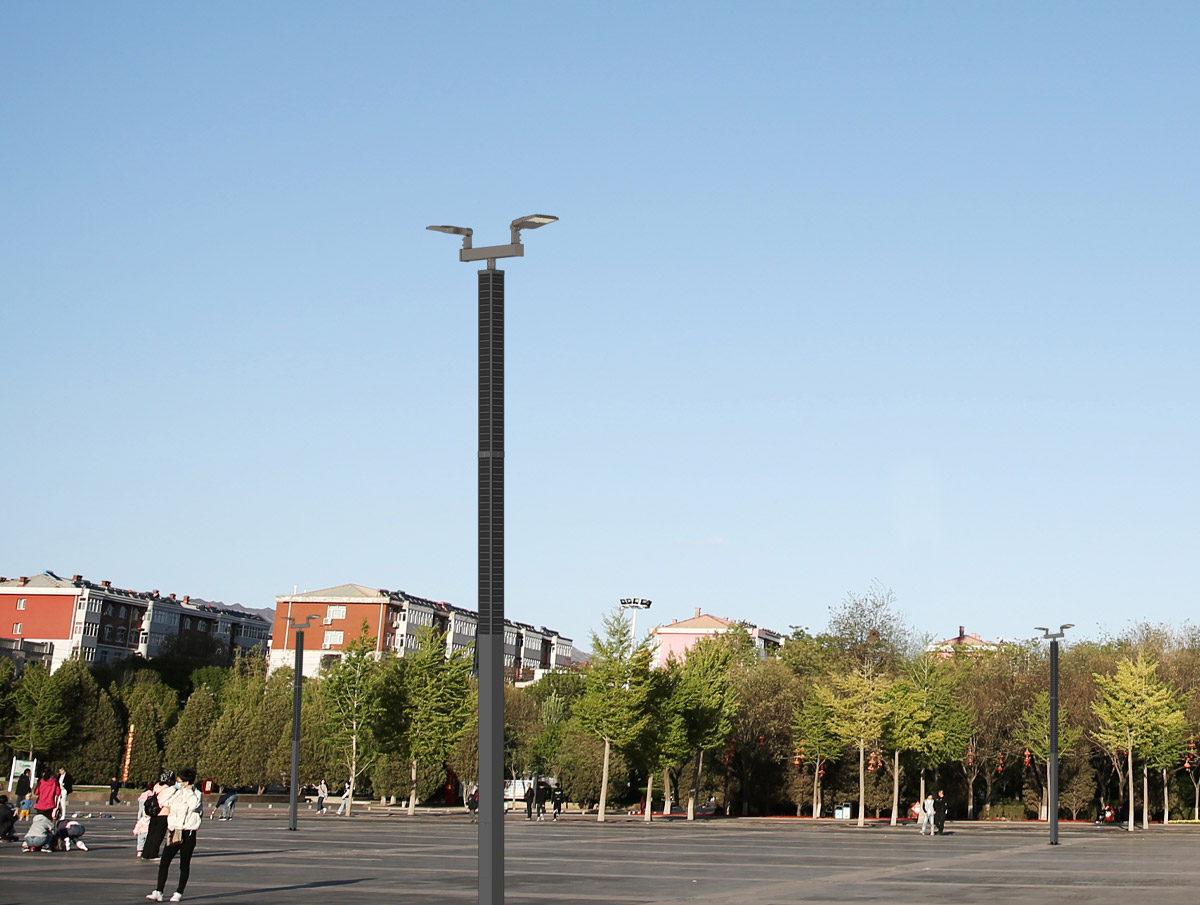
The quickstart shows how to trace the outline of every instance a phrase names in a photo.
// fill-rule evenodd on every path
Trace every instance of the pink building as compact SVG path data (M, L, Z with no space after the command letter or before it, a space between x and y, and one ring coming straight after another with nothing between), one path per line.
M763 659L773 650L781 646L783 639L778 633L749 623L726 619L702 613L700 607L696 607L693 617L684 621L674 620L669 624L658 626L650 631L657 643L652 662L653 667L665 667L670 657L683 662L687 653L700 639L712 637L728 631L737 624L743 625L749 632L750 636Z
M937 654L942 657L948 657L959 651L970 653L995 651L998 644L984 640L977 634L966 634L964 626L960 626L958 635L930 645L926 648L928 652Z

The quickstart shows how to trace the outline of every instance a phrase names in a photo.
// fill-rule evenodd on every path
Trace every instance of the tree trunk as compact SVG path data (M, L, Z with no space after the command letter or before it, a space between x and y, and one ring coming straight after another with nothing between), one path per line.
M417 793L417 771L418 767L416 757L413 757L410 763L410 786L407 812L409 816L415 816Z
M1127 754L1127 775L1128 797L1128 811L1127 828L1129 832L1133 832L1135 824L1134 817L1135 809L1134 788L1132 746L1131 744Z
M924 802L926 796L925 767L922 765L920 772L919 798L922 803Z
M664 795L664 816L670 817L672 810L671 803L672 799L671 786L670 767L666 766L664 769L663 783Z
M357 735L351 735L351 742L350 776L348 784L349 788L349 796L347 800L346 816L349 817L352 812L354 793L357 771Z
M609 771L610 740L605 737L604 744L604 749L602 773L602 787L600 793L600 799L598 807L598 822L605 822L606 802Z
M687 812L687 821L694 821L695 815L696 799L698 795L698 788L700 779L702 762L702 750L698 750L695 757L692 782L689 792L689 796Z
M984 814L986 817L990 817L990 807L993 795L994 775L990 769L985 772L985 791Z
M652 822L652 792L654 773L653 769L648 771L648 779L645 799L644 818L645 822Z
M858 806L857 827L865 827L865 815L864 811L865 801L865 744L860 742L859 749L859 799Z
M893 776L893 789L892 810L890 824L892 826L896 826L898 822L899 806L899 750L894 751Z
M978 772L964 768L964 775L966 779L967 803L967 820L974 820L974 783Z
M812 815L813 819L817 819L820 815L821 807L820 782L820 759L819 756L814 767L813 802L813 811Z
M1197 783L1195 779L1193 779L1194 789L1194 820L1200 821L1200 783Z
M1143 785L1142 808L1142 828L1147 830L1148 826L1148 766L1145 762L1143 765Z

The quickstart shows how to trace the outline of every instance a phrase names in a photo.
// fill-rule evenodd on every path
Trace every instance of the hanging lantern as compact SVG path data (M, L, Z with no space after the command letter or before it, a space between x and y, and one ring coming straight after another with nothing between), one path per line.
M1031 750L1027 747L1024 752L1024 766L1028 768L1028 767L1032 766L1032 754Z
M1004 773L1004 755L1002 751L998 756L998 764L996 772L999 773Z

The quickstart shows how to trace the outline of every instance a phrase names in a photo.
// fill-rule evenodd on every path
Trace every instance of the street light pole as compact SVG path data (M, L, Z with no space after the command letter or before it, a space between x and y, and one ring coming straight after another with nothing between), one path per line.
M1059 788L1058 739L1058 656L1059 650L1058 639L1064 637L1066 629L1072 628L1074 624L1063 624L1057 632L1052 633L1046 627L1036 627L1036 630L1043 632L1043 638L1050 640L1050 679L1049 776L1048 780L1050 845L1058 845L1058 810Z
M310 614L301 622L289 616L284 618L295 631L294 646L295 650L291 764L289 801L290 807L289 830L294 832L297 828L301 709L301 694L303 674L304 629L315 616Z
M495 259L525 255L519 232L557 221L557 216L532 215L511 221L509 245L472 248L473 229L450 226L430 226L426 229L461 236L464 242L459 256L462 262L486 260L486 269L478 271L479 349L478 544L478 620L477 643L479 690L479 719L478 900L481 905L502 905L504 900L503 771L504 700L503 696L504 580L504 271L495 269Z

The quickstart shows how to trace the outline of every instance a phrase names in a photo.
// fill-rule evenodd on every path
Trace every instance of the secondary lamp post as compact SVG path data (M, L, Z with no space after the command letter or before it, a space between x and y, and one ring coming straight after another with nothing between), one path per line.
M315 616L310 614L302 622L289 616L285 618L290 627L295 630L294 643L295 650L291 766L289 805L290 803L289 831L297 830L301 712L301 695L303 672L304 629Z
M1058 845L1058 809L1059 787L1058 742L1058 658L1059 650L1058 639L1063 638L1067 629L1074 627L1073 624L1062 624L1057 632L1052 632L1046 627L1035 627L1035 630L1043 632L1043 638L1050 640L1050 703L1049 780L1049 807L1050 845Z
M503 696L504 568L504 271L495 269L496 259L525 256L519 233L524 229L535 229L556 221L557 216L531 215L511 221L510 244L476 248L472 246L473 229L453 226L430 226L426 229L463 237L460 262L487 261L486 269L478 271L479 339L478 560L478 622L477 643L479 690L479 719L478 900L481 905L502 905L504 900L503 769L504 700Z

